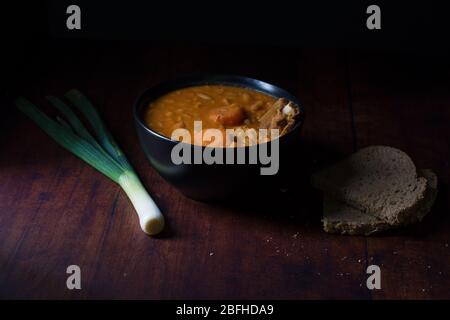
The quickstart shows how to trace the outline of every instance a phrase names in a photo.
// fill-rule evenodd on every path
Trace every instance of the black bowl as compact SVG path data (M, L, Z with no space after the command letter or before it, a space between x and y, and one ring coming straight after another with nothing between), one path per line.
M298 100L285 90L271 84L258 80L241 76L223 75L204 75L187 77L161 83L145 91L136 101L134 107L134 118L140 143L150 163L161 176L188 197L193 199L206 201L219 200L230 200L260 193L260 191L274 185L274 179L283 168L285 161L289 156L289 149L294 148L302 124L304 120L304 111ZM143 112L150 102L171 91L186 87L208 84L217 84L244 87L265 93L278 98L285 98L295 103L300 109L300 114L297 123L289 133L279 138L279 172L274 175L260 175L261 168L268 166L258 161L254 164L174 164L171 158L171 152L174 146L182 142L174 141L148 128L143 120ZM204 151L206 147L189 145L192 151ZM247 160L251 148L256 148L260 146L244 147Z

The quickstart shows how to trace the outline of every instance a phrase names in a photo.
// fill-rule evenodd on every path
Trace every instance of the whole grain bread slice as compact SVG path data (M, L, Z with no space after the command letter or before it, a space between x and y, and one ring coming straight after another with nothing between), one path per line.
M324 195L323 204L323 219L322 219L324 230L330 233L337 233L351 235L368 235L391 228L390 224L379 218L373 215L365 213L327 195Z
M420 173L427 181L427 186L424 198L420 202L415 212L410 211L410 216L402 218L402 222L391 223L385 220L380 216L376 214L371 214L365 213L341 202L328 195L324 195L323 205L324 215L322 220L325 232L353 235L368 235L392 228L421 221L430 210L435 200L437 193L437 177L430 169L423 169Z
M326 194L365 213L372 214L391 225L401 223L410 216L412 212L417 212L419 204L424 197L427 182L426 178L417 176L416 167L408 155L399 149L386 146L371 146L359 150L344 160L313 175L312 180L313 186L321 190Z

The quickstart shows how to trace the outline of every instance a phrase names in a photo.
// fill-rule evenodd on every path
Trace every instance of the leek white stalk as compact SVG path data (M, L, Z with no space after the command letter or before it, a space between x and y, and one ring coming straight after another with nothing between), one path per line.
M156 204L145 189L134 172L130 171L126 171L119 176L118 182L131 201L138 215L141 228L144 232L150 235L158 234L164 228L164 218Z
M46 98L64 115L65 119L58 116L56 121L50 118L29 101L21 97L16 100L17 107L29 117L51 137L59 144L120 185L131 201L138 215L140 225L143 231L150 235L157 235L164 227L164 219L159 209L142 184L120 148L108 130L94 107L86 97L76 90L71 90L66 95L67 99L85 116L92 126L97 137L98 141L92 136L68 105L58 98L50 96Z

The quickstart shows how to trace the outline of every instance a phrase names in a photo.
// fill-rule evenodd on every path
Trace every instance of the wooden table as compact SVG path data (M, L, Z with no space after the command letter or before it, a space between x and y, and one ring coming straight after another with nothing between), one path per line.
M450 298L450 238L449 195L450 123L449 66L442 57L355 50L281 48L194 45L160 46L121 42L96 44L88 42L82 45L60 44L22 53L9 68L16 71L7 83L6 98L22 94L42 106L46 94L62 95L67 89L78 88L93 100L149 191L164 212L168 225L161 237L150 238L141 231L134 211L128 199L118 186L50 140L39 128L13 108L11 101L4 105L6 112L1 120L0 163L0 298L69 298L194 299L198 298L303 299L418 299ZM138 143L131 114L132 102L143 90L163 80L184 74L200 72L238 74L250 76L280 85L295 94L305 106L306 114L299 150L292 150L292 155L306 168L333 161L366 145L381 144L397 147L407 152L414 160L418 168L432 168L439 176L439 197L429 216L419 225L373 237L343 236L324 233L321 226L321 196L305 186L300 169L292 173L285 192L247 204L226 206L196 202L186 198L160 177L149 165ZM382 275L382 290L369 291L366 286L366 267L372 264L380 265ZM82 290L66 289L66 268L73 264L81 267Z

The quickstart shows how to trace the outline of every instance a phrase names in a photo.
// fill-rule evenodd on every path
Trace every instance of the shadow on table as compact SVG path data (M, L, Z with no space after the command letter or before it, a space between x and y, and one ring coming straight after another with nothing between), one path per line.
M289 153L289 158L281 160L282 162L279 173L274 177L268 177L266 183L245 194L235 196L230 199L210 203L210 205L223 207L231 210L240 215L249 215L261 218L274 219L281 222L287 219L297 221L303 222L307 221L319 223L322 215L322 196L320 191L313 189L310 183L310 179L312 172L331 164L346 156L332 145L325 145L316 143L313 141L302 141L298 146Z

